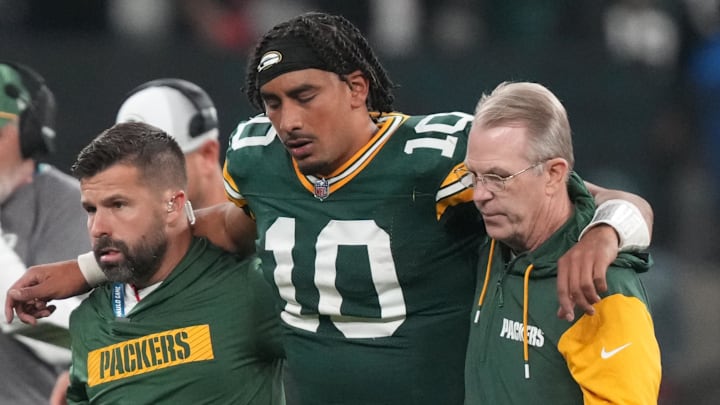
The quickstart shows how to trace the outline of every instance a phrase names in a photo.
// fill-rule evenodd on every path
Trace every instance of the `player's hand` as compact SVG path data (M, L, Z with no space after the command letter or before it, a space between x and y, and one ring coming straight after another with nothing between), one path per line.
M12 322L15 313L22 322L35 325L38 319L49 316L56 308L52 305L47 305L50 300L66 298L87 292L91 289L79 269L75 260L68 261L30 267L21 278L16 281L8 290L5 305L5 315L7 322Z
M574 309L576 305L588 314L593 315L594 311L593 304L600 301L599 293L607 291L606 273L609 266L617 256L619 239L617 234L613 228L604 224L600 224L589 229L578 243L565 253L558 261L557 289L559 304L558 317L570 321L574 320Z

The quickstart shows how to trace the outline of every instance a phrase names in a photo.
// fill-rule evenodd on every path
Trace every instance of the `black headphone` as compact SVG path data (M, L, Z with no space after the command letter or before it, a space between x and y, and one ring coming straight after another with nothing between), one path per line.
M25 159L34 158L54 152L56 105L54 95L46 85L44 79L32 69L19 63L4 61L0 61L0 63L13 68L20 76L22 83L31 95L29 99L24 98L19 87L12 84L6 84L2 91L9 97L25 101L26 107L19 115L19 127L21 154Z
M185 80L174 78L164 78L147 82L135 88L126 96L126 100L135 94L142 90L153 87L168 87L176 90L189 100L195 108L197 112L191 119L189 125L189 133L192 138L205 133L210 130L218 128L218 122L217 115L213 101L203 89L194 83Z

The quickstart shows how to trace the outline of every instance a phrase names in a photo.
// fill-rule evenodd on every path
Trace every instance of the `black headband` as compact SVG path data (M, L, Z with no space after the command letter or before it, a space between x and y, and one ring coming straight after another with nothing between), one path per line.
M294 38L280 38L269 41L257 67L258 75L258 88L282 74L294 71L313 68L330 71L326 64L319 58L315 52L303 39Z

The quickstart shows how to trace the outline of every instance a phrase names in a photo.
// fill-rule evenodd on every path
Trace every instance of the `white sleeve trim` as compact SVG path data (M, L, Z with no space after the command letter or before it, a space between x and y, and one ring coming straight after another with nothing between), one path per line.
M583 230L580 235L581 239L590 228L600 224L606 224L614 228L619 237L619 251L637 251L646 249L650 244L650 234L647 225L638 207L627 201L619 199L611 199L599 205L592 220Z
M104 273L98 264L94 254L92 251L87 253L79 255L77 258L78 266L86 281L92 288L94 288L108 281Z

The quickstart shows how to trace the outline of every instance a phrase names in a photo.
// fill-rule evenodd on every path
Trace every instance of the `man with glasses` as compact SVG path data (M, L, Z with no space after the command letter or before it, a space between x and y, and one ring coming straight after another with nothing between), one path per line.
M620 253L607 272L608 289L594 306L595 315L582 315L571 323L556 318L556 289L557 261L574 243L593 216L596 204L580 178L572 170L574 161L570 128L565 110L555 96L543 86L533 83L502 83L490 94L482 97L477 107L469 137L465 168L456 170L463 184L472 189L473 199L483 218L488 239L480 253L479 272L466 361L466 404L536 402L558 404L635 403L657 403L661 375L660 354L644 288L636 273L648 270L651 262L647 254Z
M478 182L487 189L492 192L504 191L507 182L525 172L538 166L544 162L537 162L517 172L505 177L490 173L476 175L468 170L466 167L459 168L454 171L463 185L468 188L474 188Z

